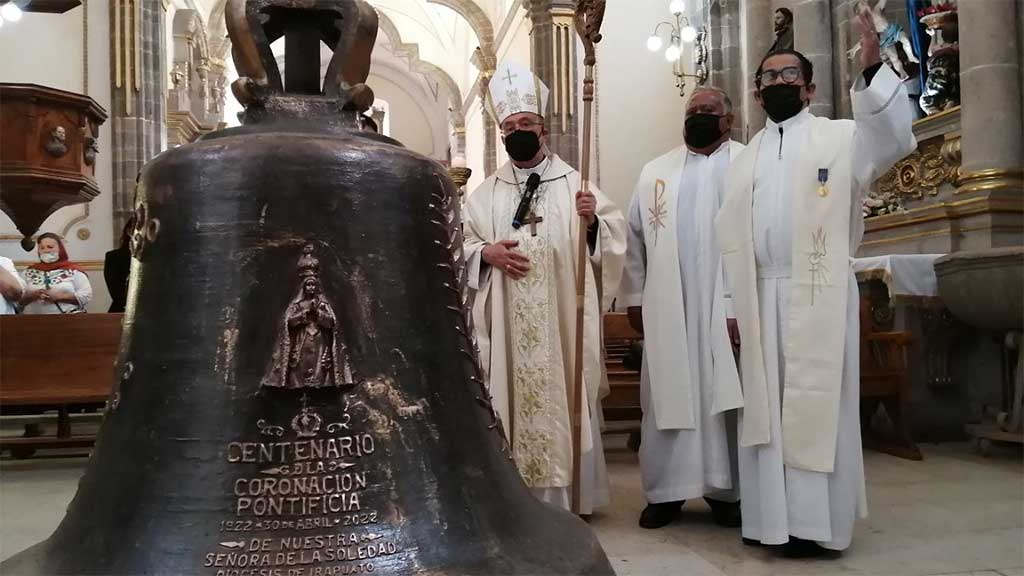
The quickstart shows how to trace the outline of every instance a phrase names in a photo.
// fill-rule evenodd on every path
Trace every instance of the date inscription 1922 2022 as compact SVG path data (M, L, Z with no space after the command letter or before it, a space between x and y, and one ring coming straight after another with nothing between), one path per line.
M366 432L335 435L317 433L315 437L299 437L270 442L235 441L228 444L224 453L225 460L240 467L240 475L230 483L234 504L233 517L220 521L220 541L203 556L203 564L213 576L345 576L376 572L382 558L399 554L401 550L377 509L367 498L376 491L371 463L377 449L374 437Z

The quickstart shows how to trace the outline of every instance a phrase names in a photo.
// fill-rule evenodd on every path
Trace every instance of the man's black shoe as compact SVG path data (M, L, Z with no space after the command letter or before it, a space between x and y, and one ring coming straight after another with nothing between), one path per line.
M794 559L827 558L837 558L842 554L838 551L832 550L823 547L813 541L790 536L790 540L783 547L783 556Z
M740 502L726 502L705 498L712 511L713 520L717 525L725 527L739 527L742 523L740 506Z
M676 501L660 503L648 504L641 514L639 521L639 526L646 529L657 529L665 526L677 519L681 516L681 508L685 501Z

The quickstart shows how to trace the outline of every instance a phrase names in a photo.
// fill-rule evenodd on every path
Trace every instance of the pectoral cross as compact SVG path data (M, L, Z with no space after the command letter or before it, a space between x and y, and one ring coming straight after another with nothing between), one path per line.
M535 215L532 210L528 214L527 218L523 220L523 224L529 224L530 226L531 236L536 237L537 235L536 225L543 222L543 218Z

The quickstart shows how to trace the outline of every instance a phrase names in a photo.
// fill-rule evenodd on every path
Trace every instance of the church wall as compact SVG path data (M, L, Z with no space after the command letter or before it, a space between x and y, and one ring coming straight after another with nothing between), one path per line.
M371 73L367 81L377 97L388 102L391 119L391 137L400 141L408 148L418 153L438 159L444 158L445 150L437 150L435 129L426 118L432 114L438 115L438 111L419 95L414 96L395 82L376 73ZM442 137L447 141L447 133Z
M498 39L498 45L496 51L497 62L501 63L507 60L514 61L528 68L531 66L531 46L530 39L531 23L525 10L520 7L512 18L511 22L504 36Z
M684 100L679 97L671 71L671 66L662 55L649 52L644 44L656 23L666 19L668 3L613 0L607 4L601 42L598 46L597 96L598 102L595 120L599 125L601 189L624 211L628 208L636 181L644 164L682 143ZM692 56L684 53L684 62L692 62Z
M28 13L18 23L6 23L0 31L0 53L5 55L0 61L0 81L38 84L79 93L86 93L109 112L111 106L108 3L104 0L90 0L86 5L61 15ZM105 312L109 305L109 297L102 275L103 254L113 247L111 195L112 181L110 119L100 129L100 154L97 160L97 178L100 195L87 205L77 205L60 209L43 223L39 232L55 232L65 237L71 258L82 265L89 274L95 297L88 309L93 312ZM34 252L25 252L19 245L21 235L6 214L0 213L0 255L13 259L19 269L37 260ZM83 33L85 9L88 13L88 87L86 91Z

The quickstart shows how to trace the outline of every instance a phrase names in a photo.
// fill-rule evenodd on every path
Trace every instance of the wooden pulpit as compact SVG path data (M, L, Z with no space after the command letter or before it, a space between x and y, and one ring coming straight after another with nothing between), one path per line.
M99 127L107 118L107 112L91 98L70 92L31 84L0 83L0 124L2 131L0 142L0 207L13 221L24 237L21 247L30 251L34 243L30 240L48 216L62 207L91 201L101 192L96 181L96 161L100 152Z

